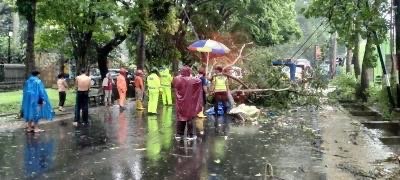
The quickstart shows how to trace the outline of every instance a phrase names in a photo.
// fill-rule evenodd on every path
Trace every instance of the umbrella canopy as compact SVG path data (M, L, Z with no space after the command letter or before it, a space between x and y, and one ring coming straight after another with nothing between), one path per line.
M188 49L192 51L204 52L217 55L223 55L230 52L230 49L223 44L219 42L212 40L198 40L189 46Z

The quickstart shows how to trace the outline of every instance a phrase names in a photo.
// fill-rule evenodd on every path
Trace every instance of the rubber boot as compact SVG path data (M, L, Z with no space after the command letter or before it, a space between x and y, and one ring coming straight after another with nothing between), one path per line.
M205 116L203 112L203 108L202 107L202 111L200 111L197 115L197 117L201 118L205 118L208 116Z
M136 101L137 107L136 105L137 110L144 110L143 106L142 101L138 100Z

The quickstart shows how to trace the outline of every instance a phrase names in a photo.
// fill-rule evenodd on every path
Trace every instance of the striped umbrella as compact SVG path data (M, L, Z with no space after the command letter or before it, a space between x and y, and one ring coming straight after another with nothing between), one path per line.
M219 55L223 55L230 52L230 49L223 44L219 42L212 40L198 40L190 45L188 48L189 50L193 51L209 53Z
M207 53L207 58L206 71L206 75L207 73L208 65L210 54L217 55L222 55L226 54L230 52L230 49L223 44L219 42L212 40L198 40L191 44L188 48L189 50L194 51Z

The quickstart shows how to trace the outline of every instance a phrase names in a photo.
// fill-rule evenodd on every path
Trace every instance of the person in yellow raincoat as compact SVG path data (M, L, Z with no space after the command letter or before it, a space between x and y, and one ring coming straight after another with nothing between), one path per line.
M157 162L161 157L160 153L161 151L161 145L159 129L157 117L155 116L149 116L147 119L147 130L148 132L146 142L146 157L150 159L150 163L157 163Z
M163 105L172 105L171 89L171 85L173 78L170 73L169 70L170 69L165 68L160 71L160 75L161 87L162 99Z
M117 88L119 95L119 105L121 109L125 109L126 94L127 90L126 76L127 71L123 68L122 69L121 67L120 72L117 78Z
M148 96L148 113L151 114L157 114L157 109L159 96L161 85L159 76L157 75L158 71L157 68L152 68L150 72L151 73L147 78Z
M161 137L160 137L162 145L162 148L167 151L170 150L172 144L172 140L171 137L172 137L174 132L172 116L172 107L170 107L164 106L163 109L159 131Z

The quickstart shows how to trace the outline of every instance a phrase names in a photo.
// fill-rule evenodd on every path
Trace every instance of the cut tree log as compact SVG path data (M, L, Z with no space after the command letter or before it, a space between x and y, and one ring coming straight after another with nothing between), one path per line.
M238 92L251 93L260 92L273 91L277 92L284 91L288 91L291 89L289 88L285 88L281 89L251 89L235 90L231 90L232 93Z

